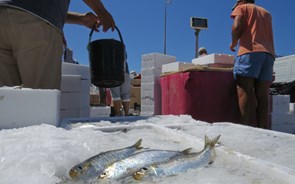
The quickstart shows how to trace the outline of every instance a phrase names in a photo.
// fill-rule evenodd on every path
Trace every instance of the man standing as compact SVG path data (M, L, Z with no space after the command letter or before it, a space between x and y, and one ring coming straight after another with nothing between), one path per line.
M232 27L232 42L230 45L230 49L235 53L235 48L239 42L239 47L234 67L234 76L237 82L237 89L239 101L239 105L241 114L241 124L250 125L251 110L253 106L251 100L255 95L256 99L256 115L258 128L268 128L268 108L269 110L268 93L269 85L272 80L273 68L275 57L274 44L272 26L272 18L270 13L263 8L254 4L256 0L238 0L234 6L231 16L234 20Z
M37 89L60 89L61 77L61 67L64 41L63 32L64 22L82 25L92 29L96 25L96 32L101 24L104 32L111 28L114 30L115 26L115 22L100 0L82 0L95 12L82 14L80 13L68 12L70 0L0 0L0 23L1 27L0 32L0 86L20 86Z

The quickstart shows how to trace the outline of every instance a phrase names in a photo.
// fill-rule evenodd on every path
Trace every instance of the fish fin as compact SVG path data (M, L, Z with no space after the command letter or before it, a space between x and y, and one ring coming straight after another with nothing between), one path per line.
M191 154L192 148L188 148L186 149L182 151L181 151L184 155L188 155Z
M139 149L143 149L143 147L141 147L142 141L142 139L139 139L139 140L132 146L137 148L135 149L141 150Z

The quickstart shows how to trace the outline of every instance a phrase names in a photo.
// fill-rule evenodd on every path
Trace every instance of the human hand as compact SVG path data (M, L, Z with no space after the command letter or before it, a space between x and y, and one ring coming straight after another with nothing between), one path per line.
M112 31L114 31L115 27L115 23L113 18L111 14L106 10L105 11L101 11L97 16L98 16L98 20L97 29L101 26L103 26L103 31L106 32L111 28Z
M234 52L236 51L234 46L231 44L230 45L230 49L233 53Z
M236 48L237 44L231 43L230 45L230 49L233 53L234 52L236 51L235 46Z
M98 26L98 19L96 15L91 12L87 12L89 13L84 14L82 18L82 24L87 27L91 29L95 29L93 30L98 31L97 24Z

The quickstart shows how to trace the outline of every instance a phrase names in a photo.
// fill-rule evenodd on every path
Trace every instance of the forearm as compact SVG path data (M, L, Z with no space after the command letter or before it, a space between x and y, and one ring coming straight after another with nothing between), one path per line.
M83 23L82 19L84 15L79 13L73 12L68 12L66 19L66 23L73 24L77 24L82 25Z
M234 45L238 45L237 44L239 40L241 35L239 30L233 28L232 31L231 36L232 40L232 44Z
M105 13L103 12L107 11L104 6L102 2L99 0L83 0L85 4L91 8L99 18L100 14Z

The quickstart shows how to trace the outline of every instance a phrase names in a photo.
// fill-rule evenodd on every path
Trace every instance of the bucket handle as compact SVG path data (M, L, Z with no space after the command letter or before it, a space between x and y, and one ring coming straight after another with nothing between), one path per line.
M121 42L124 44L122 36L120 31L116 25L115 27L116 31L117 31ZM96 27L93 27L89 35L89 44L91 41L92 35L94 31L94 28Z

